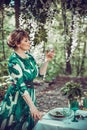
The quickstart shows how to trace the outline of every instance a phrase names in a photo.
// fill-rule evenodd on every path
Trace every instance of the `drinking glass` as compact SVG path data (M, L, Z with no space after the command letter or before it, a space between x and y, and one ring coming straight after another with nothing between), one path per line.
M86 96L83 100L83 107L87 109L87 98Z
M78 120L77 120L75 115L77 110L79 109L79 102L78 104L77 100L74 100L70 101L70 109L74 111L74 117L72 121L73 122L78 122Z

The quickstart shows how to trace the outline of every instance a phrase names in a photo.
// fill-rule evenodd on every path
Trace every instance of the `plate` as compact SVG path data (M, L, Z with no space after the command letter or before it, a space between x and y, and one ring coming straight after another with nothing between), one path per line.
M73 111L68 108L56 108L51 110L50 110L48 114L49 114L50 117L54 119L59 119L57 120L61 119L60 120L67 118L71 118L73 115Z
M77 110L76 113L76 115L80 115L84 117L87 117L87 111L81 110Z

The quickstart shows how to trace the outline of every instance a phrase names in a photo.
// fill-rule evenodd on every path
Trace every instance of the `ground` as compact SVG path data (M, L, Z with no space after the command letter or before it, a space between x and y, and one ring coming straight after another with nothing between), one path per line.
M87 83L87 77L64 77L66 76L62 77L60 76L58 77L53 81L49 83L45 82L43 82L39 84L38 83L35 85L36 93L37 101L37 105L38 109L44 112L46 112L56 107L68 107L68 101L66 97L62 96L61 92L60 91L61 87L64 86L65 83L72 80L76 82L78 82L82 84L83 89L86 89Z

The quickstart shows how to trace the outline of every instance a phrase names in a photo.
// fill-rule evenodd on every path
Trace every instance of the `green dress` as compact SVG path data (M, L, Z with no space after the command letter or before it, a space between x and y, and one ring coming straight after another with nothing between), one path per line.
M11 78L12 85L11 83L11 85L8 89L4 97L4 100L1 102L0 107L0 130L32 130L32 129L34 125L34 121L32 117L30 112L29 107L25 101L24 100L22 96L26 89L30 95L35 105L36 105L35 91L33 83L33 81L38 75L39 70L37 65L34 59L31 55L27 53L28 57L26 58L22 58L14 52L11 56L9 60L8 67Z

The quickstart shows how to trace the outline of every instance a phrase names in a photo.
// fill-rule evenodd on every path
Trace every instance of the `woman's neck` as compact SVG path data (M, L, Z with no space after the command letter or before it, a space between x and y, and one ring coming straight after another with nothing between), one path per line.
M21 50L15 50L15 54L16 52L20 57L25 58L27 58L27 54L26 56L25 51Z

